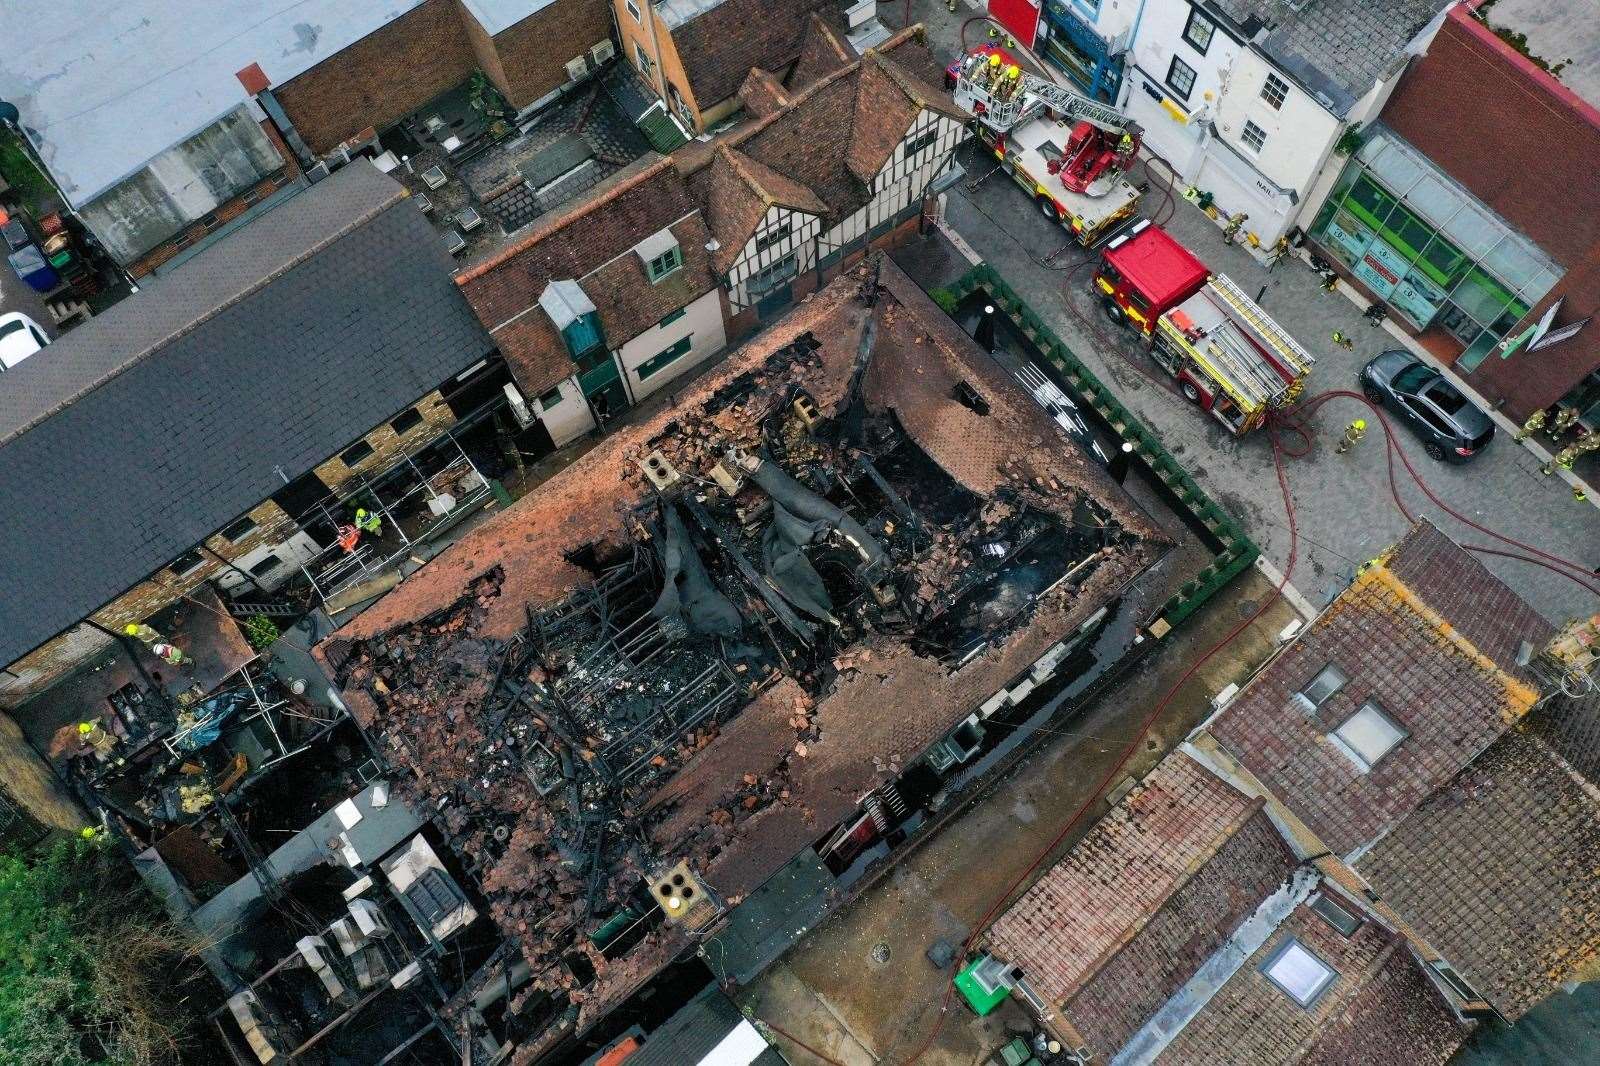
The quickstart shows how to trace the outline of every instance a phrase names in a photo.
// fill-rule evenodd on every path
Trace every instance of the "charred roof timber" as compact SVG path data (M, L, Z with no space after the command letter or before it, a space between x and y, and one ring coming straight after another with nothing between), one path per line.
M325 647L356 715L413 777L395 787L436 820L505 936L517 939L529 982L507 1007L539 1043L592 1024L794 855L858 814L858 798L892 788L891 768L911 762L1086 626L1167 543L1089 457L890 264L842 277L650 422L617 432L575 467L464 540ZM959 382L989 413L955 397Z

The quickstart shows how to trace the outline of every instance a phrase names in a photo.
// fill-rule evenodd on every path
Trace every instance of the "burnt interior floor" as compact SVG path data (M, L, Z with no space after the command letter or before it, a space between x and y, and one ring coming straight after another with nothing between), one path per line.
M926 793L928 775L973 738L963 718L1048 655L1166 548L1164 536L1007 380L896 271L892 283L865 298L836 283L787 338L741 360L629 439L612 441L620 481L595 537L542 534L472 577L458 597L420 618L335 642L325 650L367 731L392 763L410 770L395 791L433 819L499 929L526 963L526 978L508 1004L507 1037L536 1043L593 1022L798 851L850 831L864 799L887 794L904 774ZM509 602L552 547L572 575L563 595Z

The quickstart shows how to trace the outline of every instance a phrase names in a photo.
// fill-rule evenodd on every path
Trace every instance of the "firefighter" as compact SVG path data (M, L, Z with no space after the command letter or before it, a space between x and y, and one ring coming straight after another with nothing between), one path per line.
M1575 407L1560 407L1552 424L1549 431L1552 438L1558 440L1577 420L1579 413Z
M1552 476L1557 468L1570 471L1573 467L1578 456L1583 453L1579 450L1579 445L1575 443L1563 448L1552 456L1539 470L1546 476Z
M1132 134L1128 131L1124 131L1119 139L1117 152L1122 155L1128 155L1133 153L1136 148L1136 143Z
M349 524L343 524L338 527L337 534L337 544L347 553L354 551L360 539L360 531L356 526Z
M146 624L140 623L128 623L124 628L124 632L127 636L135 638L148 646L165 640L162 634Z
M1586 502L1588 493L1581 482L1573 485L1573 497L1576 502Z
M97 757L103 761L111 756L117 740L96 721L79 722L78 729L80 740L94 751Z
M1332 341L1337 345L1347 350L1353 349L1353 339L1341 330L1333 330L1331 337Z
M1005 70L1004 93L1004 98L1007 102L1015 97L1021 86L1021 71L1018 65L1012 64Z
M1336 454L1344 454L1354 445L1362 440L1366 431L1366 421L1359 418L1352 421L1346 428L1336 449Z
M150 650L167 665L176 667L184 665L188 660L182 650L173 644L161 642L152 644Z
M981 69L978 83L992 92L997 89L1003 72L1001 56L996 52L990 54L987 62Z
M1548 416L1548 409L1538 409L1533 412L1522 425L1520 430L1514 436L1514 441L1519 443L1526 440L1545 426Z
M381 517L374 512L370 512L363 508L357 508L354 521L355 526L362 531L374 537L381 537L382 533Z
M1229 218L1223 232L1224 243L1230 245L1234 243L1238 233L1249 216L1243 212L1237 212Z

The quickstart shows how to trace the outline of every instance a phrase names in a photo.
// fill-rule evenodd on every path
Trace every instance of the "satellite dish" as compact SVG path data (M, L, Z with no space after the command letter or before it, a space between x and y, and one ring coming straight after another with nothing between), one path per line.
M19 123L20 119L20 112L16 106L4 100L0 100L0 124L10 123L15 124Z

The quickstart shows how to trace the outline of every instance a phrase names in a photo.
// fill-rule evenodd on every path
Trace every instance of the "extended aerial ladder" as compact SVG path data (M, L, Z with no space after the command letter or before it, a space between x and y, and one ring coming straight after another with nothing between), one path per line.
M991 147L1007 172L1034 196L1043 213L1067 226L1082 244L1093 245L1133 213L1139 194L1122 176L1138 157L1142 130L1116 107L1023 71L1007 52L995 46L982 46L949 67L946 78L957 104L974 114L978 135Z

